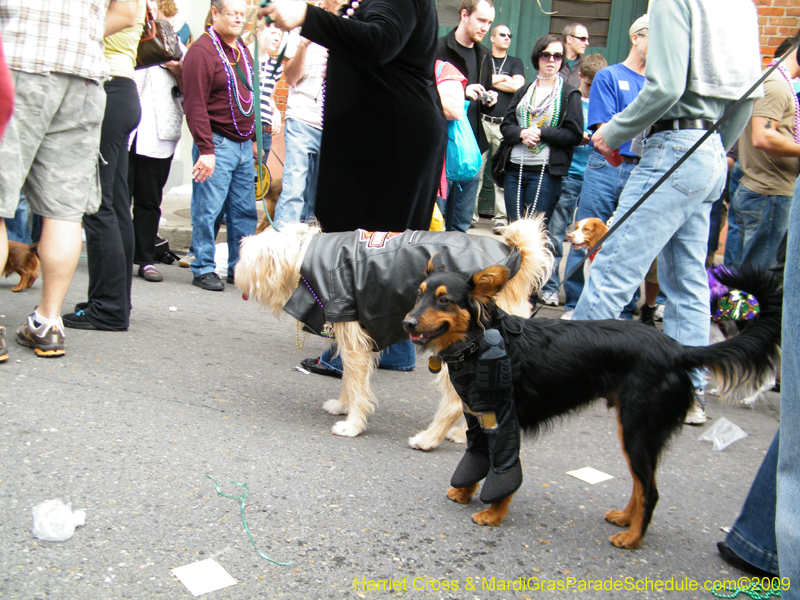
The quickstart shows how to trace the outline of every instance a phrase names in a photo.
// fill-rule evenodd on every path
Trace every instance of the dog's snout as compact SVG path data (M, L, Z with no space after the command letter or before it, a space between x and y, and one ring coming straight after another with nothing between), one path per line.
M407 316L403 321L403 326L406 331L410 333L416 330L419 324L418 319L410 316Z

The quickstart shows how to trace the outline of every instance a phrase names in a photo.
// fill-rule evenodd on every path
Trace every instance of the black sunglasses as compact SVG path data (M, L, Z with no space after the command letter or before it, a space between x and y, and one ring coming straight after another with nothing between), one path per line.
M511 33L499 32L497 35L501 37L506 37L510 39L514 38L513 37L513 35Z
M554 53L544 51L539 54L540 59L547 61L552 60L559 61L563 59L563 53L558 52Z
M581 37L572 35L570 36L582 42L587 43L588 43L589 38L590 37L586 36Z

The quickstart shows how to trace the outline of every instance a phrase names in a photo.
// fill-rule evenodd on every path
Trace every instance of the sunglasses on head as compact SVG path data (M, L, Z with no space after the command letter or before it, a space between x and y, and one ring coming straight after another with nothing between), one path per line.
M501 37L507 37L508 39L512 39L513 35L511 33L499 32L497 35Z
M589 39L589 37L587 36L576 36L572 35L570 36L584 43L588 43Z
M559 61L563 59L563 53L560 52L552 53L544 51L539 54L540 59L547 61L551 60Z

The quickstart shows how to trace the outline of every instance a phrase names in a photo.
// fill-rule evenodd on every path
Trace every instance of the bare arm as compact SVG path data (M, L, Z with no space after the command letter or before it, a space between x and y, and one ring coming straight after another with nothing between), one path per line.
M138 6L137 1L127 1L111 0L106 13L106 24L104 36L107 37L122 30L136 25L136 21Z
M524 85L525 81L524 76L520 75L514 75L513 77L505 74L491 76L493 89L505 92L514 93L521 87Z
M444 111L444 114L447 120L460 120L463 115L465 99L464 89L460 81L452 80L442 81L437 87Z
M307 49L311 42L305 38L301 38L295 53L288 61L284 68L284 76L288 85L292 86L296 86L303 77L305 69L305 58Z
M777 129L778 122L774 120L763 117L758 117L754 116L752 119L752 141L755 148L761 150L769 155L779 157L800 157L800 144L795 143L778 132Z

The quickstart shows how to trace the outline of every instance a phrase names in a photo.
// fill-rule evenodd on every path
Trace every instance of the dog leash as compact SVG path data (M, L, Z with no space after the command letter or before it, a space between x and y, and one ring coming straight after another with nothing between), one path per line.
M592 249L601 250L603 242L607 240L633 213L645 201L711 136L715 133L722 124L728 120L733 112L740 107L761 84L766 80L791 52L796 50L800 42L796 43L762 75L760 79L749 88L742 97L733 104L714 124L649 190L618 220L616 220L606 233ZM560 289L584 263L589 257L588 251L575 266L562 280L559 286ZM534 313L538 313L538 308Z

